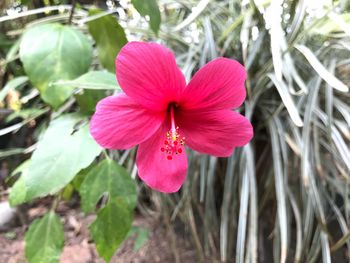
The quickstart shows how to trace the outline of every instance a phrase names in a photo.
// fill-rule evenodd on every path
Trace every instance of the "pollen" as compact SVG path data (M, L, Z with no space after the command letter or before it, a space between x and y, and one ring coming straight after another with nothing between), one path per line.
M160 149L160 151L164 153L166 157L167 160L173 160L174 156L180 154L184 152L185 137L181 136L179 132L179 127L175 125L174 107L172 104L170 107L170 114L171 128L167 133L166 131L164 143Z
M185 137L181 136L179 132L179 127L176 127L175 130L171 130L166 133L165 135L166 139L165 138L164 144L160 149L165 155L167 160L173 160L174 156L180 154L184 152Z

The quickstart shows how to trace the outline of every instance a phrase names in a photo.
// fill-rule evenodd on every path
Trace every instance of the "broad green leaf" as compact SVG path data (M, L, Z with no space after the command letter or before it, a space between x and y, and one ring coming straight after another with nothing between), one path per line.
M26 192L26 188L24 180L24 177L28 170L31 164L31 160L29 159L22 163L11 173L9 179L8 177L7 183L15 176L19 174L22 174L19 178L11 188L10 191L9 197L9 201L11 206L15 206L24 202L25 202Z
M92 36L96 42L98 53L99 58L102 65L111 72L115 73L115 59L121 48L127 43L127 39L124 31L116 19L113 15L107 15L91 21L87 23L89 31ZM89 15L95 15L101 13L102 11L98 9L93 9L89 11Z
M29 159L27 159L18 166L17 166L15 170L14 169L10 175L10 177L12 177L16 175L21 173L22 175L27 172L29 167L31 163L31 160Z
M126 201L130 209L133 209L136 204L136 187L134 181L125 169L110 159L106 159L100 163L89 172L81 185L79 190L82 200L82 207L83 211L87 213L92 211L95 207L97 203L104 193L108 193L109 197L109 200L118 200L122 199Z
M4 100L9 91L17 88L27 83L28 79L28 77L26 76L19 76L21 77L17 77L7 82L5 86L1 89L0 94L0 102Z
M62 200L67 201L69 201L71 199L74 192L74 187L72 183L71 183L64 187L64 188L61 192L60 196L62 197Z
M39 90L44 101L56 108L66 100L72 93L73 89L68 86L51 86L50 83L59 80L71 80L87 72L92 60L92 47L91 43L87 37L79 31L71 27L58 24L46 24L33 27L28 29L23 36L20 46L20 58L23 64L25 70L30 80Z
M84 180L89 172L97 165L94 163L91 164L91 165L86 168L82 169L74 178L72 182L73 187L78 191L79 191L81 185Z
M150 26L152 30L155 34L158 34L159 28L160 28L161 16L158 5L156 0L147 0L149 1L141 0L132 0L132 3L137 11L139 12L141 16L149 16L150 20Z
M101 90L85 90L81 93L75 95L76 100L80 108L80 112L90 114L94 113L96 108L96 104L102 99L106 96L106 92Z
M108 262L109 262L116 250L120 245L126 237L131 227L132 219L132 214L129 209L127 205L123 202L117 202L113 200L109 200L105 207L104 207L98 212L96 220L90 225L90 229L91 235L96 245L97 250L100 256L104 258Z
M11 47L8 51L6 55L6 61L5 59L6 63L7 63L11 62L17 59L17 56L19 52L20 40L19 38Z
M94 159L100 153L101 149L93 139L89 132L87 123L83 124L79 127L75 127L82 121L80 115L70 114L61 117L51 122L43 137L38 143L37 149L32 156L32 162L27 173L24 177L27 190L26 201L30 200L34 198L56 193L69 183L80 170L88 166Z
M26 202L26 196L27 190L24 179L23 174L22 175L15 183L12 187L10 191L9 200L11 206L13 207L23 203Z
M26 257L29 263L52 263L59 262L59 258L64 244L64 231L63 226L58 216L52 211L51 211L42 218L37 219L31 224L25 236L25 251Z
M86 89L99 90L114 90L119 89L119 87L116 81L116 75L106 71L91 71L71 81L58 81L52 84L54 86L69 86Z
M106 95L104 90L116 90L120 88L117 84L115 74L105 71L91 71L71 81L60 81L53 83L53 85L62 86L70 86L76 88L80 88L84 89L80 94L76 94L75 97L80 107L80 111L91 114L95 111L95 107L98 101L105 97Z

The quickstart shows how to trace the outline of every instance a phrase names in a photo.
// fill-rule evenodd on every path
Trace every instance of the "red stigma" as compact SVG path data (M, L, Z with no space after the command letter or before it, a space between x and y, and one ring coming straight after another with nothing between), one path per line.
M183 148L185 143L185 138L179 135L179 127L176 127L175 123L174 110L174 106L170 106L170 111L171 129L166 134L166 138L163 146L160 150L166 154L167 161L168 160L172 160L174 155L180 154L183 152Z
M163 151L166 155L167 160L171 160L175 157L174 156L182 153L185 142L184 141L185 137L180 136L178 127L177 126L175 130L171 130L166 133L166 141L165 139L164 144L160 149L162 153Z

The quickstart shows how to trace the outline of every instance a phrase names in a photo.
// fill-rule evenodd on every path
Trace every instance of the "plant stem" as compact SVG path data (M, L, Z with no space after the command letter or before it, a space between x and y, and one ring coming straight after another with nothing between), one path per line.
M74 13L76 5L76 0L72 0L72 8L71 8L69 17L68 22L69 26L72 22L72 20Z

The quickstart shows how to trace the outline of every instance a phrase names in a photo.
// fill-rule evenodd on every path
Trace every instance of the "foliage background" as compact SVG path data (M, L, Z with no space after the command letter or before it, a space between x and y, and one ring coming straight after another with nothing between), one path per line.
M74 191L80 193L81 209L87 213L97 213L97 220L90 226L91 235L101 256L108 261L130 231L133 211L154 218L188 237L196 250L198 261L213 260L232 262L339 262L348 262L350 255L350 157L349 142L350 110L348 93L350 65L350 1L257 0L245 1L175 0L89 1L14 1L6 0L1 2L0 32L0 53L1 147L0 158L9 162L11 175L7 176L6 183L10 188L9 200L13 206L53 193L51 212L31 224L26 235L26 255L29 262L57 262L64 243L62 224L54 211L58 203L70 199ZM248 71L246 104L239 110L252 120L255 132L254 140L227 159L215 158L190 151L188 179L178 194L164 195L151 191L136 179L135 149L124 151L104 151L95 144L88 133L87 124L97 101L107 95L119 91L114 75L114 59L119 50L128 40L156 41L165 44L176 53L177 61L188 80L205 63L219 56L234 58L244 64ZM181 256L174 256L174 262L181 262ZM51 235L45 239L37 239L47 233ZM103 183L110 180L110 186Z

